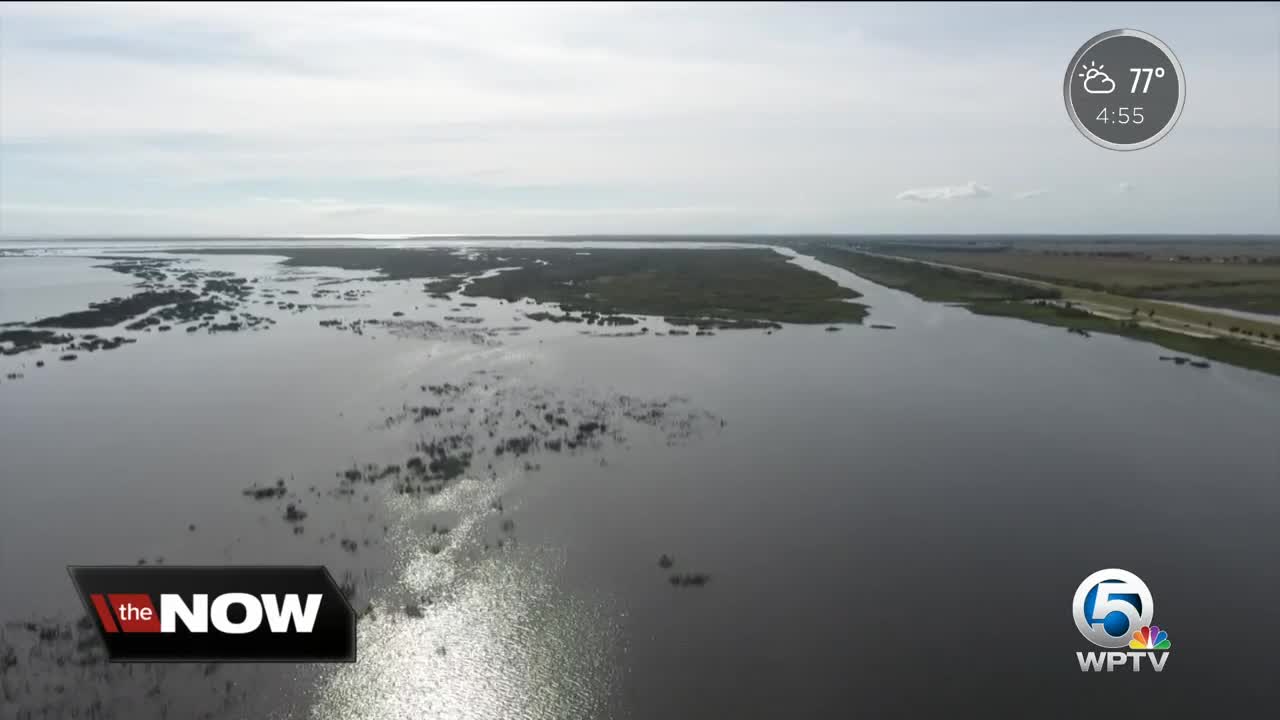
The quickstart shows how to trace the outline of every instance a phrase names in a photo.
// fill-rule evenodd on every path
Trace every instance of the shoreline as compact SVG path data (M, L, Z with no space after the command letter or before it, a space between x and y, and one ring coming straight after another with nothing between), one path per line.
M814 256L839 265L844 262L852 272L867 274L873 281L908 292L922 299L959 305L977 314L1018 319L1080 331L1092 331L1116 335L1248 369L1280 376L1280 324L1251 323L1218 313L1200 313L1214 317L1223 324L1215 327L1213 319L1201 324L1168 319L1163 310L1170 302L1126 298L1025 277L914 258L843 248L830 248ZM921 289L941 283L943 289L934 292ZM1058 307L1056 312L1044 312L1045 304ZM1132 303L1129 312L1116 303ZM887 262L899 266L886 268L876 264ZM858 256L872 261L859 263ZM899 277L892 274L901 271L906 273Z

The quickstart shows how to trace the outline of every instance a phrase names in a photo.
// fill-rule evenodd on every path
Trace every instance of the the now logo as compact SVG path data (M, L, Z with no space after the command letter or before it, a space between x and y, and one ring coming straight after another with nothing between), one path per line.
M244 593L229 593L216 596L210 604L208 594L200 593L191 597L190 603L179 594L160 594L158 612L150 595L137 593L90 593L90 599L106 632L173 633L182 628L191 632L202 633L209 632L211 622L214 631L231 634L245 634L257 630L265 618L272 633L298 632L309 633L313 628L324 595L318 593L308 594L304 605L300 595L292 593L286 595L264 594L257 596Z
M98 625L112 661L287 661L310 662L355 661L355 613L324 567L70 567L72 579Z

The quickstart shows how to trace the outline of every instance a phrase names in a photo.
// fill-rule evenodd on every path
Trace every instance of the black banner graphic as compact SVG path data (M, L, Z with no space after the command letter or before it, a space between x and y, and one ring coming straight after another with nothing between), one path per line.
M72 566L67 569L86 607L98 626L112 662L353 662L356 658L356 614L326 569L321 566Z

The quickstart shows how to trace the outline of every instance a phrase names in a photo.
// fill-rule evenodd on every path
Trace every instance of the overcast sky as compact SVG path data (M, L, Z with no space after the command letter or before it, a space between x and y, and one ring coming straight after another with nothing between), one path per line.
M848 232L1280 232L1280 8L1275 4L712 5L224 5L68 6L0 4L0 234L176 234ZM1167 42L1187 74L1188 99L1178 127L1157 145L1129 154L1104 150L1084 139L1067 118L1060 90L1066 65L1084 40L1117 26L1143 29Z

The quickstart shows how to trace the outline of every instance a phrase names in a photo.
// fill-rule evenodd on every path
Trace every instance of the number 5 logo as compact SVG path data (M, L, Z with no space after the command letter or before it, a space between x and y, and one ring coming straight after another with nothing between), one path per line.
M1072 611L1076 626L1085 637L1096 645L1106 648L1127 647L1132 632L1142 626L1150 624L1153 616L1153 598L1146 584L1134 574L1125 570L1112 568L1095 572L1080 584L1075 594Z

